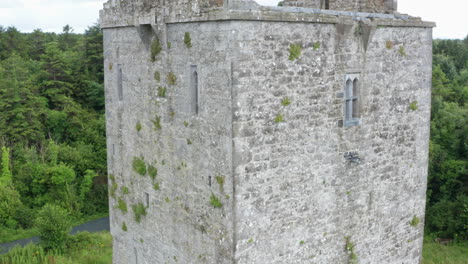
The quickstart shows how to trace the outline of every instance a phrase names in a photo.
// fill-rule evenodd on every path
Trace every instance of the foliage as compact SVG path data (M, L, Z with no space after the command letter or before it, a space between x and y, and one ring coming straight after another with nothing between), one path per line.
M161 122L161 118L160 116L156 116L154 120L151 120L154 126L154 130L160 130L162 129Z
M156 57L159 55L162 50L162 46L161 45L158 37L154 37L156 38L152 41L151 48L151 61L154 62L156 61Z
M148 173L150 177L154 180L156 177L158 173L158 172L157 168L151 165L149 165L148 168Z
M141 131L142 127L141 123L139 122L137 122L136 127L137 132Z
M355 244L352 242L350 237L345 237L346 244L345 245L345 249L348 254L349 254L349 258L348 263L351 264L357 264L358 262L358 258L355 252Z
M159 191L160 189L160 184L158 183L154 183L153 188L154 190Z
M301 54L302 50L302 46L299 44L291 44L289 50L290 54L289 56L289 60L293 61L299 58Z
M123 222L122 225L122 230L126 232L128 230L127 226L125 222Z
M66 244L66 248L62 252L54 250L45 250L41 245L29 244L24 247L17 247L13 249L7 254L0 256L0 263L46 264L56 263L65 264L80 264L84 263L103 264L112 263L112 237L108 232L96 233L91 234L86 232L82 232L72 236L70 236L69 240Z
M431 236L426 236L424 240L423 253L422 251L423 259L422 264L465 264L468 257L468 243L466 242L444 245L435 242L435 238Z
M404 46L400 46L399 50L398 48L398 53L402 56L407 56L406 51Z
M212 193L210 197L210 204L215 208L221 208L223 205L221 201L220 201L218 197L217 197Z
M142 203L137 203L139 204L132 205L132 209L134 213L134 218L137 223L140 223L141 219L142 216L146 216L147 215L146 208Z
M410 226L415 227L420 223L420 219L416 216L413 216L412 220L410 222Z
M1 150L2 150L1 155L1 166L0 182L0 186L7 186L12 184L12 175L10 170L9 151L6 147L3 146Z
M117 208L120 209L123 214L126 214L128 210L127 207L127 203L123 200L120 198L119 197L118 202Z
M35 222L39 232L39 237L40 237L42 246L47 250L52 249L61 250L64 248L68 238L68 234L71 229L71 221L70 223L68 212L64 209L56 205L46 204L38 213Z
M282 114L280 113L278 113L275 118L274 121L275 123L279 123L284 122L284 118Z
M391 40L386 41L386 45L385 43L387 49L389 50L393 48L394 44Z
M191 48L192 46L191 37L189 32L185 32L184 37L184 42L187 48Z
M160 86L158 88L158 96L161 97L166 97L166 87Z
M320 49L321 45L320 42L316 41L318 42L314 42L313 45L313 49L316 50Z
M175 74L171 72L169 72L167 76L167 83L171 85L175 85L177 82L177 78Z
M429 171L425 227L426 232L438 237L455 239L459 241L468 239L468 231L466 225L468 217L468 158L468 144L467 140L468 130L467 122L468 118L468 110L466 103L468 96L468 65L467 61L468 55L468 36L463 40L434 40L433 79L431 121L431 134L429 164Z
M138 174L143 176L146 174L147 170L145 161L144 161L143 157L134 157L133 159L132 166L134 171L138 173Z
M161 78L161 76L159 71L155 71L154 75L154 79L159 82L160 82Z
M289 97L286 97L282 99L281 104L283 106L287 106L291 104L291 101Z
M409 108L410 110L415 111L419 108L418 107L417 101L414 101L410 103Z

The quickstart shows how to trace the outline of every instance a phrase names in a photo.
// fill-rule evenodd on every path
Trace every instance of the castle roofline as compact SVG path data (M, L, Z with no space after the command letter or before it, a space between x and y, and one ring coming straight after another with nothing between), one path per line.
M203 9L195 6L190 12L184 12L175 8L161 7L154 6L145 10L136 10L133 8L132 12L109 4L112 0L106 4L100 15L101 28L107 28L131 26L138 26L144 24L156 25L162 23L166 24L196 22L211 21L225 21L234 20L257 21L294 22L336 24L351 24L357 21L373 26L423 27L435 27L436 23L421 20L419 17L414 17L396 12L390 14L349 11L331 10L312 8L284 6L283 7L265 6L261 6L250 0L236 0L222 6Z

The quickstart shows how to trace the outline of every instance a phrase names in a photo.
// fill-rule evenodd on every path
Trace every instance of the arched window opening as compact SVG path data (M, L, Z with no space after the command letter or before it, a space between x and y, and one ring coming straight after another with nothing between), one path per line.
M360 123L359 102L359 74L347 74L345 80L346 80L344 96L344 123L347 127L361 124Z

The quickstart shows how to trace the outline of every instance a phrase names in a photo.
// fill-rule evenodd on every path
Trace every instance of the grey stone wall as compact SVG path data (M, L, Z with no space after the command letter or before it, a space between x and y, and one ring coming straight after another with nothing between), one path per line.
M370 12L385 13L389 13L397 11L397 0L287 0L283 1L283 6L290 6L311 8L315 8L326 9L326 2L328 2L328 9L336 10L351 11Z
M109 157L109 173L114 175L117 186L115 197L110 199L111 219L111 230L114 237L114 263L232 263L233 255L232 203L233 199L231 149L231 98L230 83L231 65L226 61L229 45L229 31L227 25L222 23L169 24L167 31L167 39L171 44L158 55L155 62L150 61L149 43L145 43L136 27L129 27L104 30L106 77L106 108ZM200 83L200 105L198 114L192 114L187 106L190 102L190 69L191 65L197 65ZM153 166L159 170L154 180L147 174L141 177L132 167L134 157L142 157L148 166ZM131 206L140 203L144 204L148 193L150 203L139 224L135 221ZM123 84L123 102L118 99L118 64L122 66ZM224 204L221 208L214 208L209 202L213 194ZM128 204L128 212L124 213L117 207L119 198ZM185 31L189 33L193 44L189 49L184 42ZM177 77L176 84L172 85L166 80L171 72ZM158 95L159 87L167 88L165 98ZM159 117L161 128L157 128L154 123ZM155 71L160 73L160 81L155 80ZM217 176L225 181L221 184L217 182ZM129 188L129 193L125 194L122 188ZM128 231L122 229L123 223L127 225ZM141 130L137 131L137 124L141 124ZM159 184L159 190L154 189L155 184ZM112 179L109 186L115 184ZM153 34L149 39L155 39Z
M361 26L357 23L344 29L338 25L270 23L262 22L237 22L233 27L246 29L239 36L238 60L233 63L234 119L234 150L236 189L236 263L347 263L351 254L345 250L347 236L354 245L360 263L419 263L423 234L422 223L414 227L409 224L413 218L424 219L429 129L431 72L431 30L422 28L404 28L382 27L376 29L365 51ZM349 73L360 74L360 100L361 126L340 127L343 116L344 76ZM302 54L295 62L288 59L290 44L302 45ZM356 152L361 160L359 164L348 161L345 157L347 152ZM281 101L287 97L291 102L290 106L282 106ZM279 113L283 116L284 122L274 122ZM417 104L417 110L410 110L411 103Z
M412 219L424 220L424 209L428 154L431 72L431 23L398 14L378 14L285 7L260 7L250 0L210 1L112 1L107 3L100 15L104 30L106 107L110 196L111 231L114 238L114 263L347 263L353 252L361 263L418 263L421 254L423 224L409 225ZM351 74L359 77L359 126L344 126L344 98L345 76ZM140 176L132 166L135 159L144 160L146 169L157 168L157 175L152 178L148 172ZM194 113L193 72L195 68L198 74L198 113ZM147 214L137 222L131 207L140 203L144 205ZM292 44L301 49L298 59L289 60ZM152 46L159 39L161 52L151 59ZM351 242L355 246L351 253L345 249ZM287 97L291 104L281 103Z

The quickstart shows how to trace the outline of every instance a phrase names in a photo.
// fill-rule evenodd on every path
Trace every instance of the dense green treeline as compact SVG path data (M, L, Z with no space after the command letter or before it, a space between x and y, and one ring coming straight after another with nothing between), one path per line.
M0 168L0 235L8 236L8 230L32 227L35 218L39 210L47 204L54 204L66 209L69 214L77 219L89 215L107 212L107 179L103 79L103 61L102 34L98 24L88 28L84 34L74 34L70 26L65 26L61 34L47 33L37 30L31 33L22 33L13 27L4 28L0 26L0 146L2 150Z
M431 124L430 158L426 216L426 233L432 233L438 237L468 240L468 142L468 128L467 124L468 118L468 36L463 40L435 40L433 44L433 80Z

